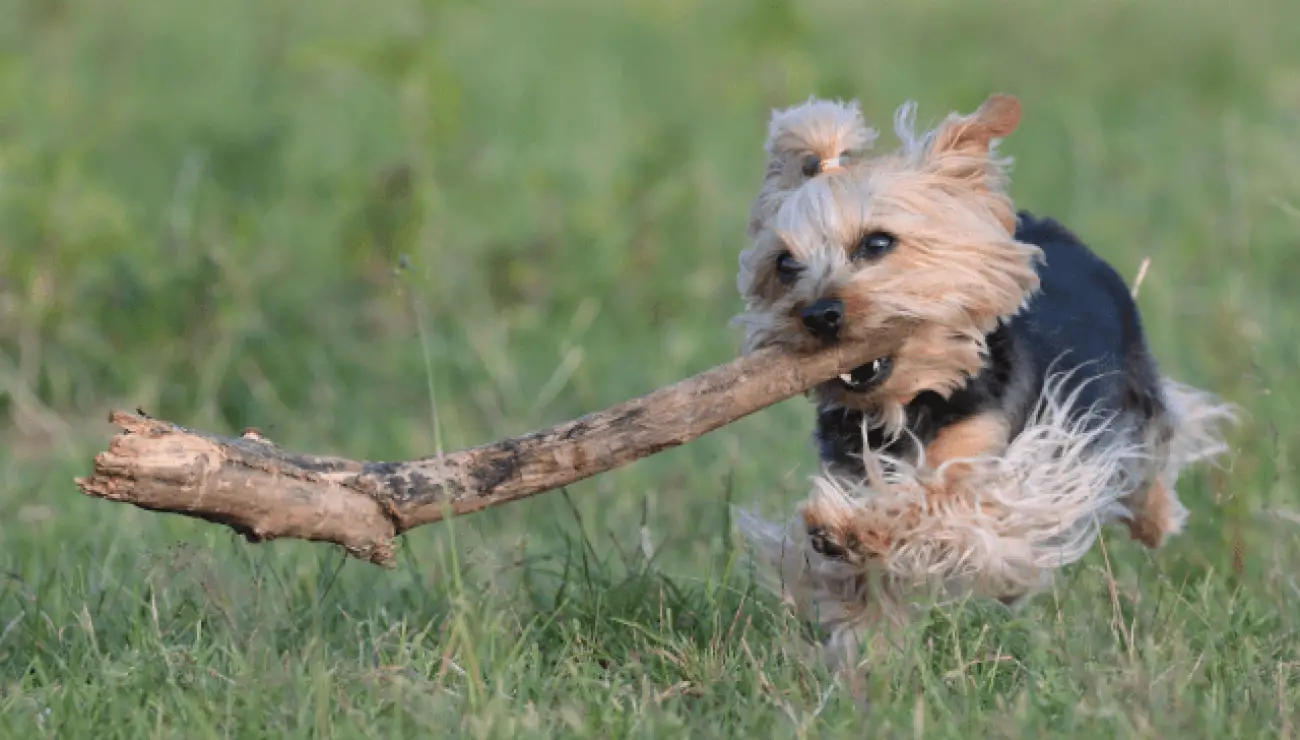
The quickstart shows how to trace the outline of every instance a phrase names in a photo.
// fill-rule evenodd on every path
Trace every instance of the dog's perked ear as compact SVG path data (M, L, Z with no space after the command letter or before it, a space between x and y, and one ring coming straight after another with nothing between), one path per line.
M995 142L1006 137L1016 130L1021 120L1022 106L1016 97L1005 94L993 94L971 115L950 114L934 131L924 159L936 174L994 196L995 202L991 204L998 219L1010 233L1015 231L1015 214L1009 202L1003 202L1006 182L1005 161L995 157Z
M993 140L1006 138L1018 127L1022 112L1022 106L1016 97L1005 94L993 94L976 111L968 116L951 115L938 127L930 152L932 157L952 155L961 155L977 157L989 155Z

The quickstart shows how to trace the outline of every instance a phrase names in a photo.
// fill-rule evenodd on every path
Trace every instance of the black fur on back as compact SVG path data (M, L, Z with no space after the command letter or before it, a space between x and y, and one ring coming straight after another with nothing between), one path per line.
M1021 431L1039 396L1049 373L1075 370L1061 388L1062 393L1079 392L1076 409L1092 408L1103 415L1116 414L1135 429L1147 430L1165 411L1157 364L1148 349L1138 309L1125 282L1116 271L1059 222L1020 211L1015 239L1042 247L1046 261L1038 267L1041 287L1022 312L1003 323L988 336L988 360L983 370L945 400L935 392L921 392L907 407L907 433L888 441L880 428L868 430L868 444L897 456L912 456L915 441L927 446L943 427L988 410L1000 410L1008 419L1013 437ZM862 476L863 412L824 406L818 409L815 436L821 458L840 474Z

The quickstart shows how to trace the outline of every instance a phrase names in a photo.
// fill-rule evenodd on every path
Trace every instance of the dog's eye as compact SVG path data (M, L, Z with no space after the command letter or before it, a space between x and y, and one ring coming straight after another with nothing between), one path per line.
M794 281L797 277L802 268L792 254L788 251L784 251L777 256L775 264L776 272L779 280L784 284L788 285Z
M854 249L851 256L854 261L876 259L886 254L896 246L897 240L895 236L889 233L881 231L875 231L867 234L860 240Z
M816 176L821 172L822 162L820 157L810 154L803 159L801 168L804 176L810 178Z

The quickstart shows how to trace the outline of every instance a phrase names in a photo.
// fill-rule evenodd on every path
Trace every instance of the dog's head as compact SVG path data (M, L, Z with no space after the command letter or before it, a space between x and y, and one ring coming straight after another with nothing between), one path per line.
M858 103L811 99L802 104L773 112L765 145L767 157L762 187L752 206L748 234L752 239L766 226L779 208L786 194L820 174L838 171L865 155L879 134L865 125Z
M995 155L996 142L1016 129L1022 109L1014 96L994 95L970 116L951 115L933 130L917 135L913 130L914 104L899 108L895 125L903 145L895 152L857 162L809 180L786 194L770 223L741 255L738 285L747 305L739 321L746 329L746 352L772 344L807 349L826 344L864 339L898 319L912 320L918 327L894 356L862 367L816 389L819 402L868 411L894 429L902 424L902 406L926 389L947 396L983 365L986 352L985 336L1003 319L1018 312L1039 284L1034 262L1042 256L1040 248L1014 240L1016 212L1006 192L1006 162Z

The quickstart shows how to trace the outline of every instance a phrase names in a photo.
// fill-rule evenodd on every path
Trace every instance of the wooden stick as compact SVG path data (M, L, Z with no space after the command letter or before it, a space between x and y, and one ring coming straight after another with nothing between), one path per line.
M181 514L228 526L252 542L288 538L336 543L356 557L389 567L394 563L393 537L415 527L441 520L447 512L465 514L555 489L680 445L896 350L907 330L901 326L871 342L831 348L800 356L771 348L747 355L675 384L593 414L520 437L450 453L402 462L370 462L286 452L251 429L238 438L216 436L138 414L113 412L109 420L123 429L94 460L94 473L75 482L88 495L156 511Z

